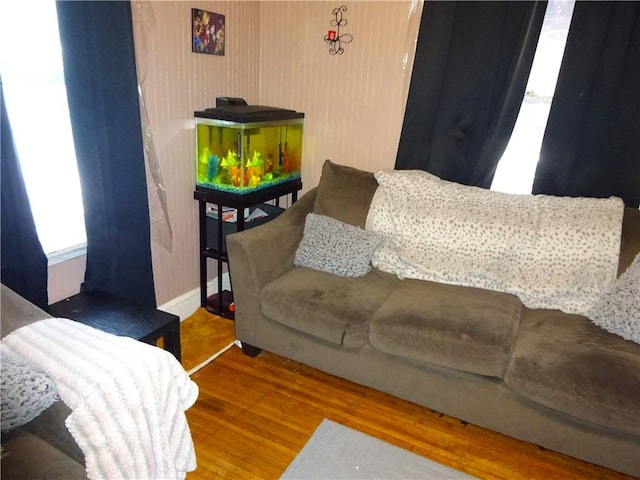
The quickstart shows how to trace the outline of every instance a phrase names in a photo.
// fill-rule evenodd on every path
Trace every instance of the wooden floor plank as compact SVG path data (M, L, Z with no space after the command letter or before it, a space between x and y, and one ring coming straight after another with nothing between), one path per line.
M191 377L201 389L198 401L187 413L194 441L198 463L197 470L188 474L187 480L219 479L278 479L324 418L330 419L459 470L484 479L585 479L622 480L630 477L475 426L392 396L319 371L267 352L252 359L235 346ZM233 324L230 320L211 316L213 334L207 333L207 344L225 345L233 340ZM183 352L192 358L202 358L202 353L194 353L201 346L196 335L183 335Z

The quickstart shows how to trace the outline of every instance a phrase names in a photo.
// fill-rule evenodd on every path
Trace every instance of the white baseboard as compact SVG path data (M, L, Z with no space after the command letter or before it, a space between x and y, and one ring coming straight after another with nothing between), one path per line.
M192 315L200 306L200 288L196 288L158 307L159 309L173 314L179 316L181 321ZM217 277L207 283L207 296L217 293L218 289ZM224 273L222 279L222 289L231 290L229 277L228 273Z

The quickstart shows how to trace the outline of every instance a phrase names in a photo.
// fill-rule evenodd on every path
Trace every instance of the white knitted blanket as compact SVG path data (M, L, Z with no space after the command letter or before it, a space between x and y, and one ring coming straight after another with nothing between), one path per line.
M178 361L168 352L129 338L112 335L67 319L49 318L20 328L3 339L3 343L13 352L46 372L55 382L61 398L72 411L65 424L85 456L87 474L90 479L181 479L196 467L195 451L184 411L194 403L198 395L198 387L188 376Z
M621 199L613 197L608 199L557 197L545 195L518 195L501 193L446 181L426 172L417 170L386 170L375 173L379 185L371 204L365 228L386 235L389 239L386 245L377 251L372 261L374 266L403 278L414 278L512 293L518 296L526 307L558 309L569 313L586 314L616 279L624 205Z

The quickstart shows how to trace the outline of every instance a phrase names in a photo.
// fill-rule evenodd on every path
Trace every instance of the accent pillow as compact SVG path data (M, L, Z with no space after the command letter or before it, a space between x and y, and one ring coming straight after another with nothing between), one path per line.
M626 339L640 344L640 252L631 264L615 283L602 297L591 311L588 316L593 323L610 332L621 336Z
M1 364L1 385L0 394L1 428L2 432L7 432L16 427L26 424L52 405L59 398L57 389L51 378L45 373L35 368L10 351L3 344L0 348Z
M349 224L364 228L370 204L378 185L373 173L334 163L326 159L322 168L322 172L314 205L313 213L320 215L328 216Z
M309 213L306 218L302 239L295 254L294 265L306 267L345 277L360 277L366 275L371 269L370 261L376 249L384 243L386 237L340 221L330 217Z

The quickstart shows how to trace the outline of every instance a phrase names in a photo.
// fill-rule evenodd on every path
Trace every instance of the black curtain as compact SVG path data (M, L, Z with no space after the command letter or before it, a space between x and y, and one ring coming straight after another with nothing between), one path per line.
M156 306L150 246L150 226L138 97L130 1L57 1L57 8L65 75L74 140L82 189L87 235L87 265L82 291L103 291L145 306Z
M576 2L568 36L567 43L542 146L532 192L557 195L602 197L617 196L622 197L627 206L637 207L640 203L640 2L595 2Z
M451 2L429 1L424 5L405 117L396 162L396 169L422 169L447 180L489 188L499 161L511 135L523 98L546 8L546 2Z
M48 278L48 260L39 241L14 142L5 103L1 78L0 80L0 101L1 105L0 132L1 226L1 269L0 278L2 283L33 303L46 310L48 306L47 282Z

